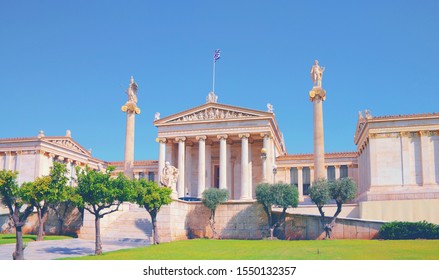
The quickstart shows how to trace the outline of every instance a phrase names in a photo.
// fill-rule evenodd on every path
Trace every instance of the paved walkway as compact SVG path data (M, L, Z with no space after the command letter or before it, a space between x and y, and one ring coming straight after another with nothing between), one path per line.
M94 240L87 240L75 238L75 239L56 240L36 242L31 242L27 243L27 247L24 251L25 260L47 260L61 258L82 256L94 254L95 245ZM149 245L144 241L104 241L102 243L103 251L106 252L118 250L127 248L131 248ZM0 245L0 260L12 260L12 254L15 249L15 244L10 244Z

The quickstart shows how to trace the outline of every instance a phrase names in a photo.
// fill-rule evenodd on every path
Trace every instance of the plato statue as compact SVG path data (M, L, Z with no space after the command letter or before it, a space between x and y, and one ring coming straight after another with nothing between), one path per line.
M172 167L168 161L165 164L165 166L162 171L162 175L160 180L163 185L172 189L172 190L176 190L176 185L178 177L179 172L177 168L173 166Z
M315 87L321 87L322 83L322 78L325 68L318 65L318 60L315 60L315 62L311 69L310 74L312 81Z

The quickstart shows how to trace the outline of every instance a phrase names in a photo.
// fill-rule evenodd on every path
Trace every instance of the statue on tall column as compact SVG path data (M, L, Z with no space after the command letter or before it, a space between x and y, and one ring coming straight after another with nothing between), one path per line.
M315 62L311 69L310 74L312 81L315 87L321 87L322 83L322 78L325 68L318 65L318 60L315 60Z
M134 82L134 80L133 75L132 77L131 75L130 84L126 92L127 92L128 96L128 102L138 103L137 102L138 85Z

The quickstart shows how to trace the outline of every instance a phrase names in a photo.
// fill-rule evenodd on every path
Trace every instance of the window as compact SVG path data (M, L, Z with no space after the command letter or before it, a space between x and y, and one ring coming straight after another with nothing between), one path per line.
M303 187L303 195L309 195L309 189L311 180L310 175L310 168L308 167L304 167L302 171Z
M336 179L335 172L335 167L333 166L328 166L327 171L327 180L334 180Z
M140 179L144 178L144 172L139 172L138 177L138 179Z
M290 169L290 174L291 182L289 182L293 185L294 185L298 186L298 169L295 167L294 167Z
M214 168L214 188L219 188L219 183L220 173L220 169L218 165L215 165Z
M341 165L340 168L340 178L344 178L348 177L348 166L346 165Z
M155 181L155 176L154 172L150 171L149 173L148 171L148 181Z

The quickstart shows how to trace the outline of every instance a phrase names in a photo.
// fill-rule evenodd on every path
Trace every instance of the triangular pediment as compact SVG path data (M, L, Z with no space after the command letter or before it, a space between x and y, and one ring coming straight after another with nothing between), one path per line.
M223 121L243 119L247 119L265 117L272 117L273 113L239 107L217 103L208 103L173 115L155 121L154 123L155 125L191 122L216 121Z
M49 143L68 149L79 153L88 156L90 156L90 152L85 149L72 139L69 137L44 137L42 140Z

